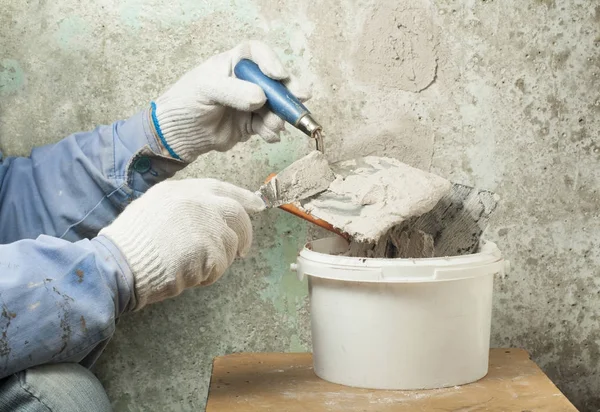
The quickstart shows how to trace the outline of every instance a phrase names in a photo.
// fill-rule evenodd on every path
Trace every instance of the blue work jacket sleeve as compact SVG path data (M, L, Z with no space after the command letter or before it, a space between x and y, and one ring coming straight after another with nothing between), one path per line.
M85 239L74 243L43 235L34 240L23 240L0 246L0 379L14 373L40 364L64 362L78 362L88 367L93 364L114 332L116 319L120 314L134 305L133 279L125 259L111 241L102 236L89 240Z
M30 157L9 157L3 160L0 153L0 245L23 239L34 239L43 234L71 241L92 238L121 212L125 206L154 184L173 175L186 164L162 154L152 124L150 110L143 110L129 119L98 127L93 131L73 134L55 144L33 149Z
M79 362L87 366L93 364L113 333L117 316L135 305L132 276L126 261L111 241L103 237L96 237L99 230L107 225L133 200L154 184L171 176L185 164L163 154L155 136L150 112L145 110L128 119L87 132L74 134L55 144L34 149L29 157L0 159L0 378L35 365L56 362Z

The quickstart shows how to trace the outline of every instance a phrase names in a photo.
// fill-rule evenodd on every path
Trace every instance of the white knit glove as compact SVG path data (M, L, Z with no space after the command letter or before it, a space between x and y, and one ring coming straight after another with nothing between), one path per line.
M171 156L190 163L201 154L214 150L225 151L233 147L236 143L247 140L251 135L258 134L268 142L279 142L279 134L284 128L284 121L264 107L266 96L260 87L234 77L234 67L242 59L252 59L268 77L282 81L299 100L304 101L310 98L310 91L286 71L283 65L273 50L263 43L256 41L248 41L227 52L214 56L182 77L179 81L153 103L153 122L157 133L163 145L169 152Z
M148 304L178 295L186 288L213 283L223 274L237 256L244 256L250 248L252 239L252 228L248 213L264 210L264 202L254 193L230 184L211 179L188 179L176 181L167 181L157 184L128 206L112 224L100 231L99 235L109 238L124 255L133 274L136 302L134 310L138 310Z

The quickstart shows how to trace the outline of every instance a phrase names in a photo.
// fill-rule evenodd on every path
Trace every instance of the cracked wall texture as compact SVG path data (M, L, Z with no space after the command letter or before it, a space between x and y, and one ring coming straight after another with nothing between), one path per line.
M246 38L264 39L274 46L287 64L313 83L315 97L308 105L326 127L330 159L336 160L356 154L389 155L463 183L497 191L504 200L486 236L496 241L512 265L512 272L496 280L492 345L524 347L581 410L600 409L600 193L600 93L600 7L596 1L514 0L469 0L345 1L311 2L304 0L173 0L24 1L0 0L0 146L5 154L26 155L32 146L54 142L69 134L133 114L194 65ZM236 263L215 286L185 292L182 296L121 318L116 336L96 369L118 411L195 411L204 406L212 357L238 351L302 351L311 348L305 286L287 270L305 239L316 234L306 224L275 209L255 218L256 240L250 258ZM281 144L270 147L256 138L226 154L207 154L177 177L213 176L253 189L271 172L280 169L311 149L306 139L294 130L285 135Z

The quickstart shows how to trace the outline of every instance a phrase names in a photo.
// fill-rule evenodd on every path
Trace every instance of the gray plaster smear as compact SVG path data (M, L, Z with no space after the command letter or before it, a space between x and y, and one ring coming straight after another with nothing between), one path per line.
M314 84L314 98L307 105L325 127L327 154L331 162L358 155L387 156L433 172L452 181L494 191L503 199L486 232L511 262L511 272L495 281L492 345L524 347L581 411L600 409L600 145L600 4L587 0L468 0L347 1L269 0L206 1L184 0L102 0L93 2L0 0L0 146L5 154L26 155L33 146L55 142L69 134L132 115L197 63L250 37L271 42L288 65ZM249 258L237 262L215 286L185 292L182 296L121 318L117 333L96 369L117 411L198 411L204 406L212 360L217 355L242 351L310 351L306 285L297 281L288 268L302 244L310 237L325 235L277 209L254 217L255 242ZM279 145L267 145L257 137L227 153L205 155L177 177L215 176L255 191L270 172L276 172L309 152L314 144L299 132L289 131Z

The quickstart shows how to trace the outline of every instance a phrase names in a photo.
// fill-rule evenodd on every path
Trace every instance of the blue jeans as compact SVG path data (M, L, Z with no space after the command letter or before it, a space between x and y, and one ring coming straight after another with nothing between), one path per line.
M0 381L0 412L81 412L108 412L112 410L109 400L100 382L90 371L78 364L70 363L43 365L17 373Z

